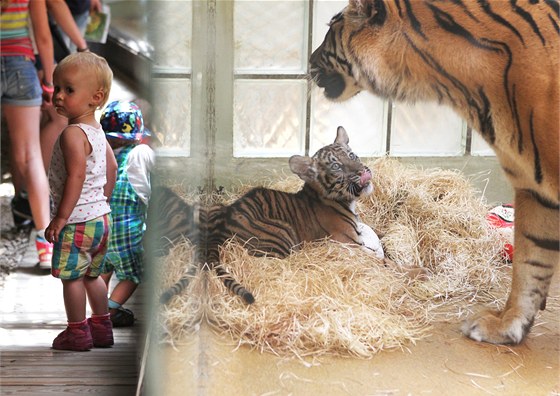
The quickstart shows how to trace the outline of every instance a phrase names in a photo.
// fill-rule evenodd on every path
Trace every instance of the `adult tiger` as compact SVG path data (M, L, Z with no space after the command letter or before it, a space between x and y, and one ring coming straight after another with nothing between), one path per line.
M335 142L322 148L312 157L293 155L289 161L290 169L304 181L303 187L296 193L292 193L259 187L251 190L230 205L213 205L199 208L187 204L169 189L158 189L155 193L156 200L153 205L161 213L148 220L148 226L154 229L162 246L162 253L166 252L168 243L186 236L196 247L195 265L173 286L163 293L160 300L164 303L183 290L199 265L216 271L228 289L242 298L249 304L254 302L254 296L233 278L221 265L219 248L228 240L234 238L255 255L268 255L281 258L300 248L302 243L329 237L339 242L360 245L367 251L383 260L384 254L378 237L370 227L360 222L355 210L357 199L372 193L371 172L348 147L349 139L344 128L339 126ZM412 277L422 274L418 270L403 268ZM385 265L397 265L389 260L384 260ZM151 243L156 239L153 234Z
M551 279L559 261L559 63L559 2L555 0L501 1L470 1L350 0L349 5L332 19L325 40L309 59L311 76L329 99L343 101L363 90L391 99L411 102L429 100L451 106L477 130L493 148L515 191L516 219L512 289L503 312L484 312L466 321L463 327L464 334L476 340L502 344L521 342L529 330L539 309L544 309Z

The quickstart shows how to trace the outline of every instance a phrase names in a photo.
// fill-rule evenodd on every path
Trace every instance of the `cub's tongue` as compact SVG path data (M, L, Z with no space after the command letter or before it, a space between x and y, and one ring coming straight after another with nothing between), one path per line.
M370 172L365 171L361 174L360 179L360 181L362 185L363 186L367 184L371 179L372 177Z

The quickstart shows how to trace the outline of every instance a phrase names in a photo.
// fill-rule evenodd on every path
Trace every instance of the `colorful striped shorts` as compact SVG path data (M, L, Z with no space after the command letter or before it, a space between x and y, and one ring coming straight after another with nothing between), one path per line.
M54 277L67 280L78 279L84 276L95 277L99 276L102 272L109 239L112 222L110 214L106 214L92 220L80 223L72 224L67 224L62 230L59 236L59 241L55 243L53 247L52 270L51 272Z

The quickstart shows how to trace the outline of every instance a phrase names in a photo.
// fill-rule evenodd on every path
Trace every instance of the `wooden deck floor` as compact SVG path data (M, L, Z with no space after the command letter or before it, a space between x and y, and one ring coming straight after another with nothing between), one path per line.
M51 349L52 340L65 328L66 322L60 281L54 278L50 274L35 268L23 267L11 273L0 286L0 395L59 395L63 394L122 395L136 395L140 360L143 346L142 337L142 325L144 321L141 304L142 284L127 307L134 311L138 322L132 327L114 329L115 345L111 348L105 349L95 348L87 352L58 351Z

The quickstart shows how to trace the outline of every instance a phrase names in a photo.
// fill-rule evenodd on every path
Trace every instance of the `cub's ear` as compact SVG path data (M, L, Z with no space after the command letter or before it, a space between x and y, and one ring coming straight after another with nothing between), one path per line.
M348 134L347 133L344 127L340 126L337 129L337 135L335 140L334 143L337 144L348 146L349 140Z
M309 182L315 180L317 175L317 171L313 163L313 159L309 157L305 156L293 155L289 160L289 165L292 172L300 177L303 181Z
M361 16L368 19L370 24L375 25L381 25L385 20L387 16L387 12L386 5L384 0L349 0L350 7L355 10L356 13Z

